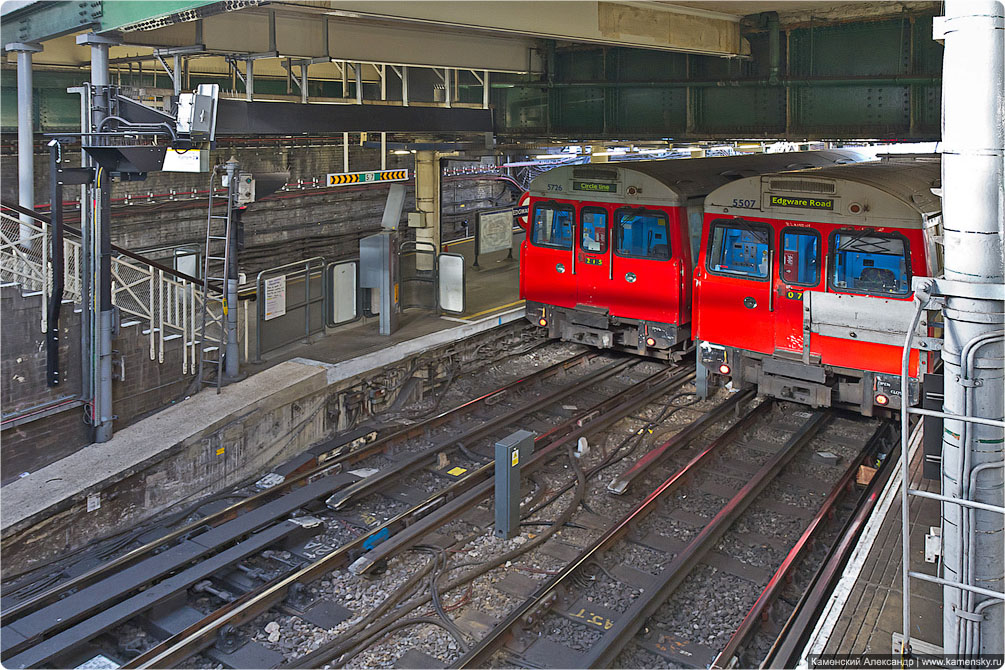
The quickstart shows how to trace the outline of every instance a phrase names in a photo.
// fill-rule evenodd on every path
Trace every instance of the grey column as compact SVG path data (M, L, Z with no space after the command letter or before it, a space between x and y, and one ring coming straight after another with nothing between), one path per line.
M995 289L1005 282L1003 263L1003 156L1005 152L1005 103L1003 3L989 0L949 0L943 19L936 19L935 36L944 40L942 176L946 279L968 283L967 289L947 298L945 310L944 374L945 380L944 408L947 413L1001 419L1005 413L1001 332L1005 326L1002 301L993 299ZM999 428L946 419L943 437L942 494L1001 506L1003 502L1003 431ZM966 511L947 502L943 506L943 570L946 579L996 591L1003 591L1003 515L981 510ZM970 592L944 587L943 639L945 654L1001 654L1003 650L1003 604Z
M17 53L18 137L18 167L19 205L25 208L34 209L33 112L32 54L42 51L42 46L34 43L11 43L6 45L6 51ZM30 247L31 228L21 225L19 232L19 239L21 246ZM20 218L23 223L34 223L32 218L22 214Z
M91 295L85 298L96 302L98 306L97 369L93 407L94 440L102 443L111 439L113 431L112 382L112 351L113 309L111 289L111 219L110 212L111 178L102 168L92 189L99 205L92 210L92 233L98 257L91 260L96 270L97 282L91 286ZM102 122L110 115L112 93L110 89L109 64L109 47L121 43L116 37L90 33L76 36L77 44L91 46L91 86L94 92L91 110L91 120L92 130L102 130ZM84 137L84 144L101 144L102 140L96 137Z

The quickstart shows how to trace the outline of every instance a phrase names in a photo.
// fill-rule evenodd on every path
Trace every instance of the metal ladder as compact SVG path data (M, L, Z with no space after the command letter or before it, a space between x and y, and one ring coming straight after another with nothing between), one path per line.
M222 386L226 340L225 321L228 313L227 296L227 272L232 251L230 243L233 220L233 203L235 192L235 177L230 180L226 197L215 194L220 165L212 170L208 201L206 242L204 258L202 315L199 336L199 356L198 379L199 389L204 384L215 384L219 395ZM214 199L226 199L226 211L224 215L214 214ZM206 365L215 366L216 370L215 380L207 378ZM221 306L217 315L211 309L213 302Z

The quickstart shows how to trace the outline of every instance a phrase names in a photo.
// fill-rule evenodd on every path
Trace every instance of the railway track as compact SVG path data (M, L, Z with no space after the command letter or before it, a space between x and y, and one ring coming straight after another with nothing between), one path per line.
M687 381L688 373L625 357L604 357L586 351L431 418L368 444L336 445L271 488L221 509L20 602L5 603L2 659L6 667L66 666L103 655L128 667L160 667L180 661L212 645L208 658L232 667L267 667L281 660L281 656L246 639L237 628L251 617L271 608L323 625L335 625L349 610L312 598L309 584L327 572L377 548L389 556L408 548L405 531L434 514L441 518L464 496L483 491L492 469L491 442L518 427L537 427L538 463L545 464L547 455L624 417L653 394ZM376 557L369 567L378 570L384 558ZM374 511L383 502L383 515Z
M748 411L742 419L706 444L622 518L543 584L450 667L524 666L537 667L728 667L791 570L850 487L859 466L882 432L870 421L836 419L832 412L795 409L783 414L770 401ZM861 452L847 459L836 482L813 481L814 490L794 497L789 490L807 484L813 456L822 445L835 448L834 434L851 437ZM760 553L782 559L775 573L768 571L769 562L746 562L744 546L762 544ZM743 621L729 622L729 614L743 614L736 594L755 599ZM719 654L714 642L733 626L738 628ZM769 526L784 516L787 530L778 535ZM701 611L715 609L716 626ZM775 433L773 441L763 439L767 425ZM782 481L787 469L800 474Z

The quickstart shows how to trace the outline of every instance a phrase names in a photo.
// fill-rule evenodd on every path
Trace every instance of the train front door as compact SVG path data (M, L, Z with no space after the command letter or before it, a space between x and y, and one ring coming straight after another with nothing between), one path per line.
M706 244L705 267L701 268L700 301L696 307L700 312L700 338L707 341L770 354L774 347L774 330L771 324L773 305L771 270L773 252L772 231L769 226L740 219L719 219L711 222Z
M774 351L802 354L804 341L803 332L803 292L809 290L818 290L822 278L822 246L820 235L811 228L785 227L779 234L775 267L772 272L773 296Z
M671 253L671 241L668 213L662 210L623 207L614 212L613 238L613 282L619 311L617 315L622 317L666 323L677 323L680 310L682 265Z
M575 220L575 207L569 203L553 201L532 202L529 234L522 247L521 268L521 296L527 300L569 308L575 307L575 278L573 273Z
M610 308L612 304L612 277L610 233L610 213L605 207L587 205L580 208L578 232L575 251L576 255L575 271L576 275L576 296L577 304Z

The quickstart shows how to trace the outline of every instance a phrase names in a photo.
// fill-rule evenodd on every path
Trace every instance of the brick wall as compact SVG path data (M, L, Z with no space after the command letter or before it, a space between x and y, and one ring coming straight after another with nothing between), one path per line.
M358 239L378 231L388 186L357 185L322 191L309 184L302 188L276 194L273 198L251 205L242 217L246 243L240 255L241 270L251 277L262 269L315 256L332 260L358 255ZM173 252L164 248L185 245L200 249L204 246L206 199L179 195L173 202L159 196L156 204L144 204L145 195L208 189L208 174L153 172L142 182L117 182L113 188L112 243L148 255L156 260L170 259ZM222 163L233 155L241 162L241 169L253 172L290 171L290 182L323 180L328 172L341 172L343 163L341 143L319 143L307 146L232 147L213 150L210 163ZM459 236L467 219L472 230L477 209L507 204L514 199L510 190L503 182L483 179L450 179L442 184L443 239ZM17 201L16 155L7 153L0 157L0 191L5 199ZM380 150L350 144L350 171L379 170ZM42 152L35 155L36 202L49 203L49 154ZM387 169L415 168L412 155L388 155ZM414 210L414 182L409 183L403 212ZM78 200L78 189L72 186L64 191L64 200ZM79 165L79 152L67 151L65 155L69 165ZM76 227L76 210L66 211L67 222ZM132 205L124 208L118 199L131 196Z
M46 385L46 354L44 338L40 329L41 295L23 295L18 286L3 286L0 290L0 358L0 371L4 427L1 434L0 467L4 484L23 472L36 470L91 442L91 428L85 420L86 408L74 400L80 393L80 315L70 304L64 304L61 316L60 367L64 375L60 387L50 388ZM118 429L182 397L194 377L182 372L183 346L180 338L166 340L163 364L150 358L150 344L146 323L125 324L112 342L118 369L124 370L124 378L113 381L114 428Z

